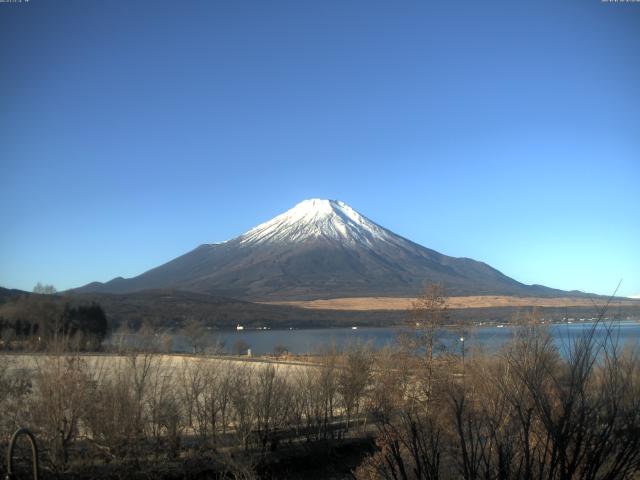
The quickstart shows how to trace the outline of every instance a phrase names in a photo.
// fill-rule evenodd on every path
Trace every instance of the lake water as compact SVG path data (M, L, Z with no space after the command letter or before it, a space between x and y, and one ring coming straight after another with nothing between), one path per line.
M402 331L399 327L379 328L358 327L357 329L343 328L278 330L259 330L219 331L204 337L202 344L211 346L221 341L226 351L233 352L237 343L242 342L249 347L254 355L271 354L277 346L285 346L289 352L296 354L316 353L332 345L340 349L351 344L360 343L369 343L375 348L381 348L393 344ZM464 329L446 329L439 331L439 349L460 352L462 344L459 338L464 337L465 350L481 349L487 352L497 351L501 346L513 338L517 327L489 325L472 327ZM576 338L590 330L594 324L590 322L576 322L569 324L553 324L548 327L558 347L564 350ZM620 345L627 343L640 346L640 322L632 321L617 321L612 324L613 335ZM188 339L178 334L171 334L171 349L175 352L189 352L193 349ZM600 340L605 339L606 331L601 325L596 328L596 337ZM137 344L136 335L130 335L126 340L126 344ZM116 338L109 341L115 342Z

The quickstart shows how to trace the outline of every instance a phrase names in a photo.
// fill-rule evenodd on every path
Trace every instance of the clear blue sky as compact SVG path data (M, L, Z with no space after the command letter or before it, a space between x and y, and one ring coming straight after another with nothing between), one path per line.
M310 197L341 199L390 230L443 253L480 259L522 282L608 294L622 277L622 295L640 295L640 3L604 3L599 0L410 2L366 1L107 1L34 0L17 4L0 3L0 286L30 290L37 281L52 283L59 289L141 273L201 244L228 239Z

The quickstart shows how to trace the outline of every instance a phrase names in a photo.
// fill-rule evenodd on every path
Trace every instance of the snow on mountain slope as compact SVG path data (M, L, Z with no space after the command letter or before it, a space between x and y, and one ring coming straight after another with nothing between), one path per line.
M375 241L393 242L394 237L391 233L360 214L343 202L334 200L316 199L310 199L302 202L286 212L252 229L240 237L240 244L252 245L275 242L301 242L316 238L340 241L352 244L356 243L370 245Z

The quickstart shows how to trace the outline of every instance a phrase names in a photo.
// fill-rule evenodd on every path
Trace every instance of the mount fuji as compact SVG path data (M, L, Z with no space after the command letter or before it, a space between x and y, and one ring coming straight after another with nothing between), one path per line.
M341 201L318 199L310 199L302 202L286 212L226 242L202 245L187 253L160 266L129 279L119 277L105 283L94 282L74 291L82 292L125 293L154 289L169 289L230 296L253 301L300 300L377 296L400 297L415 296L426 282L441 282L449 295L486 295L563 296L566 292L537 285L522 284L484 263L467 258L453 258L416 244L380 226Z

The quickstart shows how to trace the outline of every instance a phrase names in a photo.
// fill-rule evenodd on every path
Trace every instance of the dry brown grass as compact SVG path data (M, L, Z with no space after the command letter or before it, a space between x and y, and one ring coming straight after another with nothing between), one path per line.
M508 307L594 307L594 300L589 298L572 298L568 297L554 298L498 296L465 296L461 297L448 297L447 306L454 309L475 308ZM289 305L309 309L366 311L371 310L409 310L415 298L377 297L352 297L348 298L327 299L304 301L261 302L266 304L283 305ZM611 303L610 307L640 305L640 300L620 299ZM596 299L595 304L599 303Z

